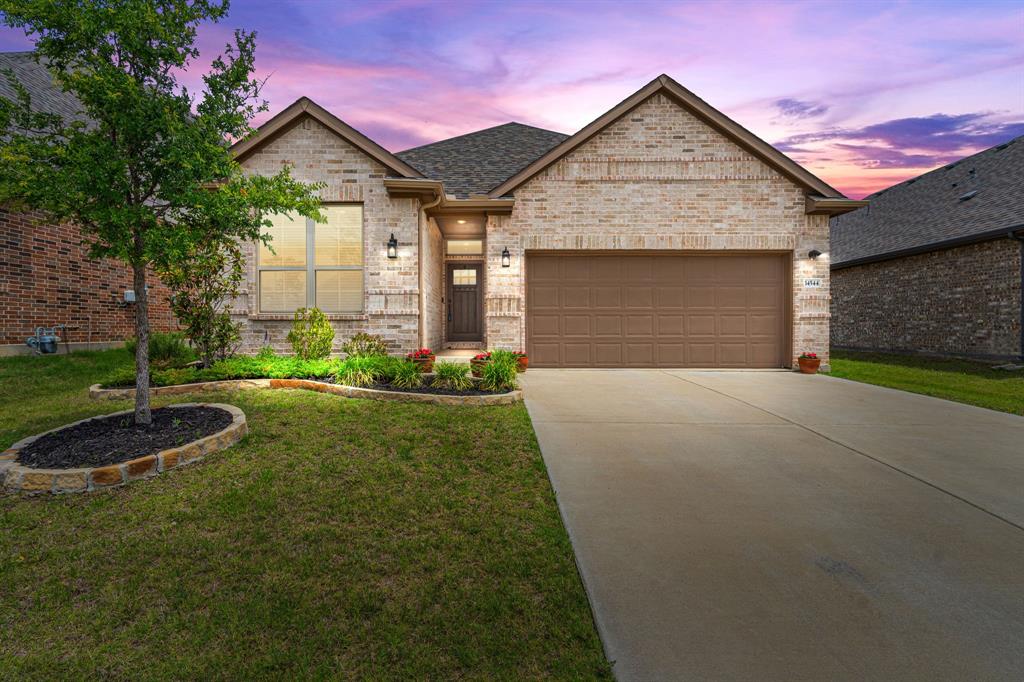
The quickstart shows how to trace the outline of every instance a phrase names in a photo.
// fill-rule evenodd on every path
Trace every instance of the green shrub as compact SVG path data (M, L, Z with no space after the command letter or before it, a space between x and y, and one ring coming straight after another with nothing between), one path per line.
M365 333L362 332L355 335L341 347L342 351L349 357L386 356L388 355L387 345L382 336Z
M485 390L499 392L510 391L517 388L517 358L513 352L497 350L491 353L490 361L480 368L481 374L480 386Z
M319 309L315 308L301 308L296 311L292 328L287 337L296 355L305 360L325 358L329 356L332 348L335 332L328 319Z
M277 357L276 351L274 349L271 345L262 346L255 356L255 358L263 360L268 360Z
M335 374L336 381L340 384L357 387L363 387L373 385L387 380L388 368L388 359L375 356L361 357L357 356L347 358L339 364Z
M149 338L149 362L155 368L181 367L195 360L197 356L195 352L189 345L184 334L180 332L152 332ZM125 347L134 359L137 348L137 339L133 337L126 340Z
M407 389L418 388L423 385L423 377L419 366L414 362L406 360L401 360L393 365L392 371L389 381L394 387Z
M464 391L472 388L473 382L469 375L470 369L468 364L455 363L442 361L435 364L434 369L434 378L432 384L435 387L449 390Z

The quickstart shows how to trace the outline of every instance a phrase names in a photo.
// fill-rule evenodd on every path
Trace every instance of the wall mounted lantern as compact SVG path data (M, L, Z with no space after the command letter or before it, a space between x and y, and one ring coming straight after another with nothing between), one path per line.
M511 256L509 251L507 247L505 247L502 252L501 257L501 261L502 267L506 268L510 267L511 263Z
M808 257L813 260L816 260L823 253L816 249L813 249L808 252Z
M396 259L397 257L398 242L394 234L392 232L390 238L387 243L387 257L390 259Z

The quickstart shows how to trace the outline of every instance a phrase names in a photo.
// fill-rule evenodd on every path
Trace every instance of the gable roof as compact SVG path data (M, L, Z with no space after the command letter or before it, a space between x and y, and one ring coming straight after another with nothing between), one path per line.
M18 81L29 93L33 110L60 115L67 122L76 120L87 121L87 117L83 113L83 107L75 96L62 90L54 81L45 64L37 61L35 51L23 51L19 52L0 52L0 70L11 69ZM16 99L17 93L10 85L6 77L0 74L0 96L12 100Z
M255 134L232 145L231 150L235 153L236 159L240 161L299 122L305 116L311 117L401 177L423 177L420 172L385 149L378 144L323 108L307 97L300 98L259 127Z
M1024 135L1001 145L983 151L871 195L868 206L833 219L831 226L831 266L836 268L1004 236L1010 228L1022 229L1024 220Z
M665 94L682 107L811 193L825 197L844 198L842 194L792 160L784 154L708 104L665 74L662 74L616 106L511 177L489 191L491 197L505 196L615 122L652 96L659 93Z
M493 187L511 176L564 140L568 135L515 122L511 122L399 152L397 156L423 172L426 176L442 180L448 193L461 197L486 194Z

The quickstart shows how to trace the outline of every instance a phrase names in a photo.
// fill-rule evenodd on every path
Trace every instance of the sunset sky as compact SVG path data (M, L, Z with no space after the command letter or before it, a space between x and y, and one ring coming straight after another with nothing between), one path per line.
M666 73L854 198L1024 133L1024 2L713 2L425 2L236 1L227 20L200 33L204 57L188 77L192 82L236 27L258 30L257 75L268 77L265 93L272 115L305 94L393 152L512 120L568 133L574 132L659 74ZM31 43L18 32L0 28L1 50L28 49Z

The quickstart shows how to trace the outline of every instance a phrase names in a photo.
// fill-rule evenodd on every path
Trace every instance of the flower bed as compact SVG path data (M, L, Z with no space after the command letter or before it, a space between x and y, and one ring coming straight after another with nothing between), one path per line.
M19 441L0 456L0 481L7 492L83 492L120 485L132 480L151 477L170 469L196 461L207 454L230 447L244 436L247 430L244 414L235 406L220 404L180 404L153 410L153 427L135 427L130 410L83 420Z

